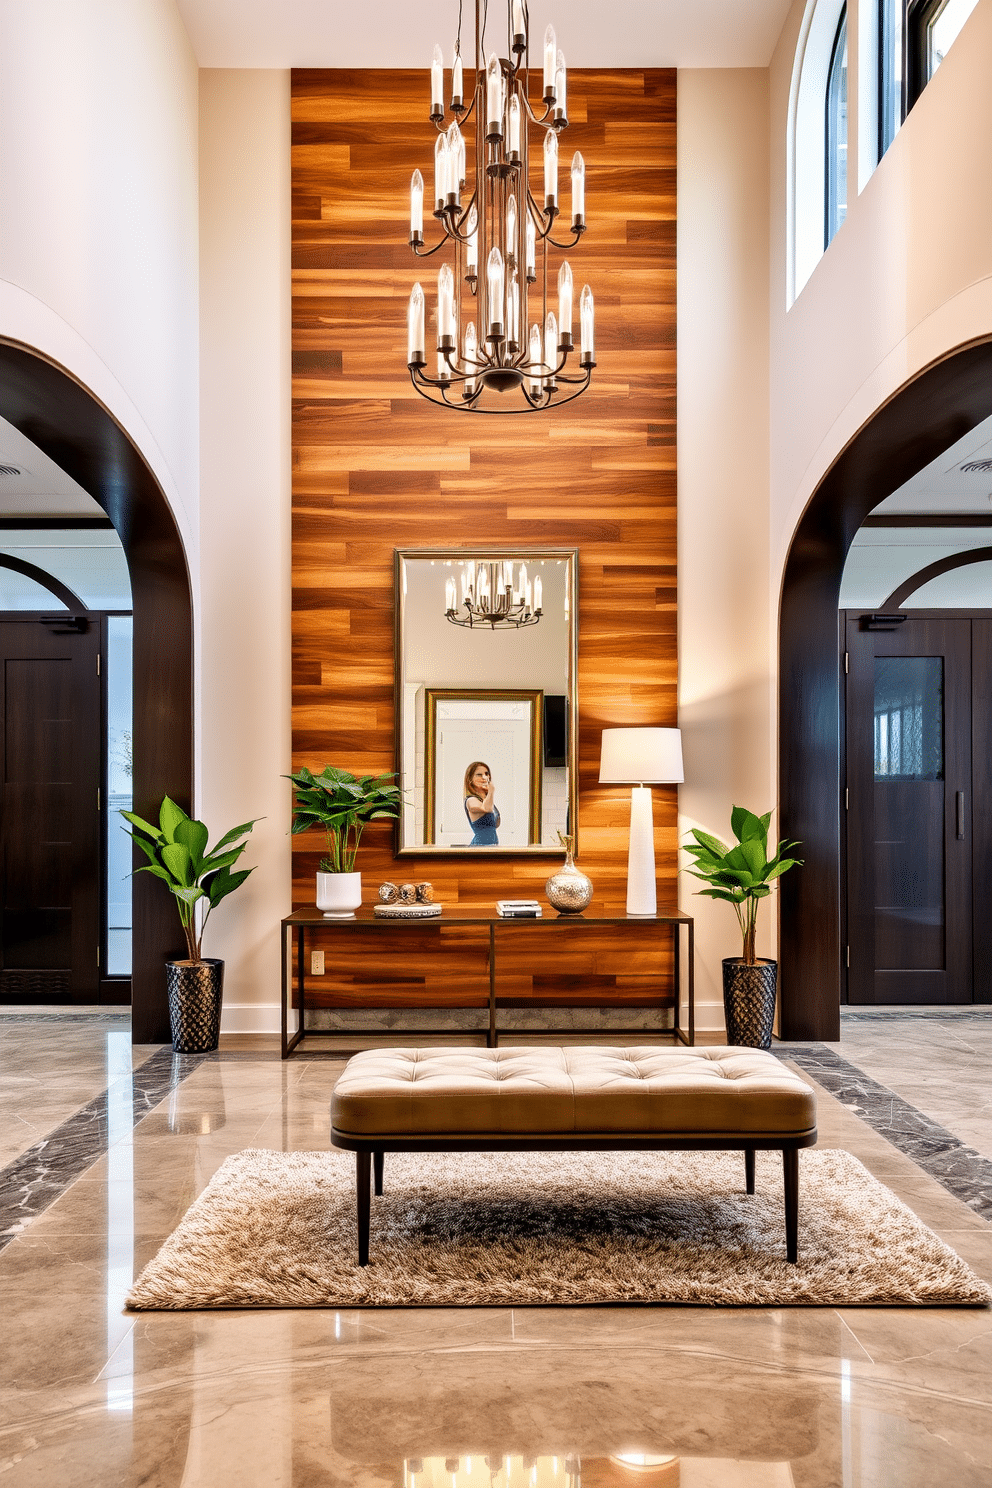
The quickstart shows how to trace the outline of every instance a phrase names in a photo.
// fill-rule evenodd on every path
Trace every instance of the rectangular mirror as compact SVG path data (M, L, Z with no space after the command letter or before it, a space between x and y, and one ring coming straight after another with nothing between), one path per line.
M397 779L404 792L404 809L398 821L398 853L497 853L560 854L558 832L576 832L576 745L577 549L527 550L509 547L491 550L396 550L396 675Z

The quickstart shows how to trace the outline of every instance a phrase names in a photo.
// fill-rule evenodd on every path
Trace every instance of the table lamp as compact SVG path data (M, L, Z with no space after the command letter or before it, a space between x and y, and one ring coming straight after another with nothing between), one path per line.
M676 728L632 728L604 729L602 736L600 783L632 783L626 911L628 915L654 915L657 910L656 882L651 783L680 783L684 780L680 730Z

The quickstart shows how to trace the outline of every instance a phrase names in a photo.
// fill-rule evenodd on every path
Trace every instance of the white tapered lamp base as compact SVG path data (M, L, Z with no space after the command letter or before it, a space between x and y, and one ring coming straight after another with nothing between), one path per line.
M650 786L637 786L632 789L626 911L628 915L654 916L657 911L656 878L653 826L652 796Z

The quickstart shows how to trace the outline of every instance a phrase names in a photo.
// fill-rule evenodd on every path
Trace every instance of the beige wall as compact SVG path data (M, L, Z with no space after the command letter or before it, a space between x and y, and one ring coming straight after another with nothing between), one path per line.
M198 454L197 67L173 0L0 0L0 335L31 345L68 369L107 406L142 452L170 501L195 572Z
M680 792L680 835L699 825L726 838L732 804L742 804L762 813L774 804L771 737L770 649L773 605L768 572L768 74L763 70L681 70L678 97L678 379L680 722L683 733L686 781ZM739 932L731 906L693 895L698 882L686 875L682 879L681 905L697 919L697 1000L702 1026L722 1027L721 958L740 953ZM759 927L760 952L771 954L774 916L766 912Z
M289 787L279 776L290 768L290 151L289 72L203 70L200 75L201 453L200 547L203 578L197 628L198 724L198 810L216 836L250 817L265 817L255 828L243 861L256 869L245 885L219 908L207 932L206 953L226 959L224 1029L232 1032L274 1027L280 986L278 920L290 910Z

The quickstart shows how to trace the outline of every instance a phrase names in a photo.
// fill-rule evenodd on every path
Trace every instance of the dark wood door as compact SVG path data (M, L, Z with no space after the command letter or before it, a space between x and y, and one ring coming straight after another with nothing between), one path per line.
M95 623L76 633L63 622L46 623L39 616L0 618L0 914L2 918L2 963L0 967L0 1000L7 1002L98 1002L101 875L99 790L101 778L101 697L98 667L100 632Z
M962 1003L973 1001L972 924L972 684L970 619L911 617L889 630L868 630L866 617L847 618L847 782L848 996L851 1003Z

